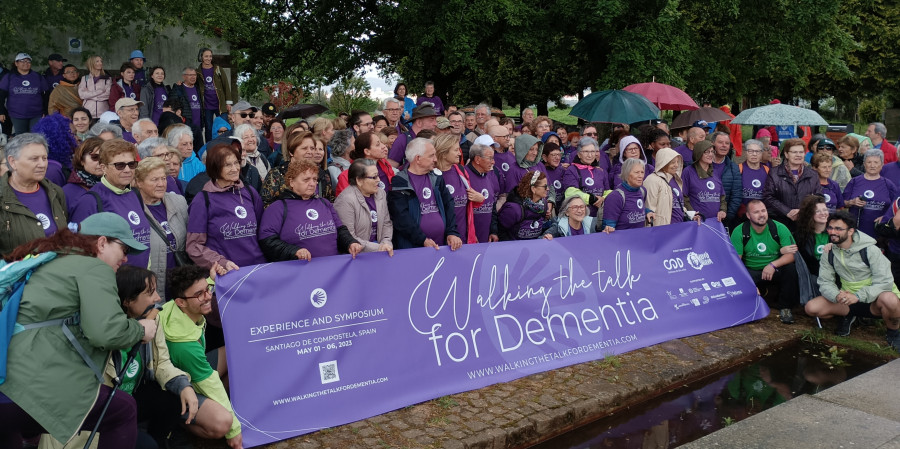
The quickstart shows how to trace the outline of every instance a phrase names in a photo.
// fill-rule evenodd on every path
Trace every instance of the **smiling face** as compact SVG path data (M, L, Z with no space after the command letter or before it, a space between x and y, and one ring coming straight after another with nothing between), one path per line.
M579 149L578 154L579 159L585 164L589 165L598 159L599 154L599 150L593 145L587 145Z
M587 213L587 209L585 204L583 200L579 197L573 197L570 202L567 208L567 214L570 219L578 222L582 222L585 217Z
M207 50L202 53L201 58L202 63L204 67L211 67L212 63L213 55L211 50Z
M822 161L819 165L815 167L815 171L817 172L820 179L830 179L833 169L831 161Z
M236 158L233 154L229 153L226 157L220 178L227 183L235 183L239 180L240 176L241 161Z
M641 153L639 144L635 143L630 143L625 149L623 155L623 159L639 158Z
M76 133L81 134L86 134L90 127L90 120L87 113L82 111L78 111L73 114L72 123L75 129Z
M156 83L158 84L162 84L164 82L165 78L165 71L161 68L156 68L151 75L152 80Z
M638 187L642 185L644 179L645 169L643 164L635 164L627 175L626 179L629 185L633 187Z
M825 203L818 203L816 206L813 219L814 223L821 225L827 224L828 219L829 215L829 212Z
M257 150L258 144L258 138L256 132L252 130L246 130L241 136L242 148L245 155L253 152Z
M146 287L134 300L124 303L126 314L131 318L137 319L142 317L145 311L151 306L161 301L160 297L157 291L155 281L148 280L145 285Z

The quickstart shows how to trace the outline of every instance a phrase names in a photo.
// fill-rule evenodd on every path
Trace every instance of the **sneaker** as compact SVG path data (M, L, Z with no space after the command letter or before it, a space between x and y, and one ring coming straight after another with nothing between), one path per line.
M791 309L787 308L783 309L780 309L779 315L780 319L783 324L793 324L794 322L794 318Z
M897 351L900 352L900 331L888 329L886 333L886 337L887 343Z
M838 327L835 329L834 334L838 336L845 337L849 336L851 332L851 328L857 320L857 316L846 316L842 318L842 319Z

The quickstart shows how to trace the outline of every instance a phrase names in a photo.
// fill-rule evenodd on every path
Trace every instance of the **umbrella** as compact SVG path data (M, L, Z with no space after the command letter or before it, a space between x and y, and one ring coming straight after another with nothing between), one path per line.
M812 110L790 105L780 104L771 104L763 106L744 110L733 119L731 123L744 125L799 126L805 125L814 126L828 125L828 122L822 118L819 114Z
M505 114L502 109L495 107L491 107L490 110L492 116L497 117L505 117ZM464 113L474 113L477 105L469 105L469 106L462 108L460 111Z
M642 95L648 99L657 106L660 110L691 110L700 108L695 101L686 93L680 89L666 84L653 82L629 85L622 90Z
M732 116L719 109L710 107L703 107L701 108L687 111L682 113L675 118L670 126L673 129L689 127L694 123L698 121L714 122L731 120Z
M293 118L304 118L304 119L313 115L320 114L328 110L328 108L319 104L297 104L284 110L278 114L277 118L283 120Z
M618 123L632 123L657 119L660 111L651 101L641 95L622 90L606 90L592 93L581 100L570 111L569 115L583 119L589 122Z

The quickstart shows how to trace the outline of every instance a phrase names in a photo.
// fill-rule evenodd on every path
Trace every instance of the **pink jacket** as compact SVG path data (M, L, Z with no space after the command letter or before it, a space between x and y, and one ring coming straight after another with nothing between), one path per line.
M83 102L84 107L89 110L94 118L98 118L103 113L110 110L108 102L112 83L112 78L105 74L96 81L90 74L83 76L78 88L78 92Z

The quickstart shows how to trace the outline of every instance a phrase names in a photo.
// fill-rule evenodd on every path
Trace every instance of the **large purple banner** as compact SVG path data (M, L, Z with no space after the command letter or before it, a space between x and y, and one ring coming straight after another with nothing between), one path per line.
M720 225L685 223L663 227L545 240L468 245L453 253L446 247L397 251L392 259L385 253L364 253L355 260L345 256L244 267L219 279L217 290L226 340L232 401L243 428L244 445L251 447L354 421L452 393L466 391L552 369L598 359L681 337L699 334L759 319L770 313Z

